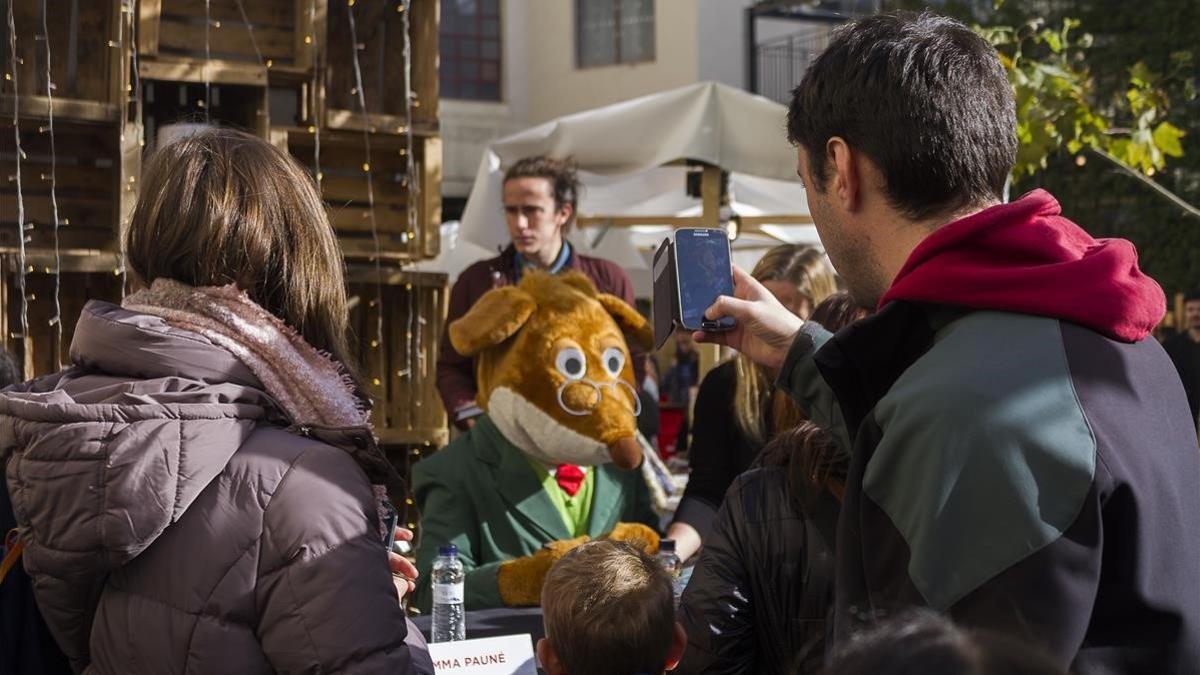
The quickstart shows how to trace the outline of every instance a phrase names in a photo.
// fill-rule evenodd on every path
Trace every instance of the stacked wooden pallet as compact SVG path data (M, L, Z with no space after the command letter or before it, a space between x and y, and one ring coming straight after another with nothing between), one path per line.
M221 124L252 132L291 152L318 180L348 262L356 341L362 348L362 369L378 401L374 419L382 437L400 451L444 443L446 422L434 389L432 372L446 304L446 277L403 271L403 264L436 256L439 244L441 147L437 124L437 50L438 0L36 0L15 0L16 70L12 69L7 24L0 45L0 64L7 76L0 84L0 121L11 123L15 105L21 134L20 177L24 223L18 223L16 142L8 124L0 136L0 322L6 348L26 364L28 376L53 371L65 357L75 316L87 299L119 300L126 286L118 241L135 203L143 154L153 150L167 127L181 122ZM55 186L63 336L59 341L52 308L56 218L51 202L51 175ZM24 269L29 324L22 332L17 270ZM406 102L405 19L411 36L411 99ZM46 6L51 65L47 73L41 14ZM54 171L50 161L50 137L54 140ZM353 10L357 40L350 39ZM18 265L24 237L25 266ZM53 96L53 135L48 127ZM383 339L376 337L381 311Z

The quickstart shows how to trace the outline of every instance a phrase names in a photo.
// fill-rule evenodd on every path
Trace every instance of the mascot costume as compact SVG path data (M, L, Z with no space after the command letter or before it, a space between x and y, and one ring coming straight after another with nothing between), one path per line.
M414 490L422 521L416 562L420 572L415 604L427 612L431 602L430 575L439 546L454 543L466 571L465 602L466 609L539 605L544 574L564 553L593 537L626 540L652 552L658 547L657 518L641 467L643 456L635 425L639 404L624 333L649 348L652 334L646 319L616 296L599 293L587 277L574 272L556 276L538 272L524 275L519 286L500 287L487 292L467 314L449 326L451 343L461 353L475 358L482 414L470 431L412 469Z

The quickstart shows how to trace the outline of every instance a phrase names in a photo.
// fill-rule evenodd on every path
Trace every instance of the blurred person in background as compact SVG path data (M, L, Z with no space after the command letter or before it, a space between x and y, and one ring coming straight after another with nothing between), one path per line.
M1178 371L1187 396L1194 425L1200 410L1200 291L1193 291L1184 297L1184 320L1179 332L1164 341L1163 346Z
M608 260L582 255L565 238L575 220L581 186L574 163L541 155L519 160L506 170L503 183L503 208L511 243L496 257L474 263L461 273L451 289L446 326L465 314L485 293L493 288L519 284L525 269L536 269L556 274L570 270L578 271L590 278L600 292L614 295L635 307L632 282L620 266ZM437 365L437 387L451 423L461 430L468 429L483 412L476 401L478 390L473 359L456 352L446 331L442 336ZM631 348L636 381L642 382L645 352L633 339L626 339Z
M837 444L834 438L811 422L805 421L777 433L753 461L753 468L737 477L724 495L680 604L679 619L688 634L688 648L679 668L681 673L791 673L794 664L804 673L814 673L824 661L827 620L832 606L836 528L849 460L848 449ZM812 313L812 319L833 332L867 315L844 291L827 297Z
M804 419L798 404L773 387L773 375L741 355L712 369L700 384L693 415L692 436L688 455L690 471L687 487L667 534L676 541L677 554L686 561L699 550L711 526L713 518L734 478L748 469L765 443L781 430L791 428ZM837 290L836 278L820 249L803 245L786 244L770 249L757 263L752 273L796 316L807 320L816 307Z
M840 647L833 664L824 674L829 675L1069 675L1047 656L1026 643L997 632L959 628L949 619L928 611L914 611L886 620L876 628L856 636Z

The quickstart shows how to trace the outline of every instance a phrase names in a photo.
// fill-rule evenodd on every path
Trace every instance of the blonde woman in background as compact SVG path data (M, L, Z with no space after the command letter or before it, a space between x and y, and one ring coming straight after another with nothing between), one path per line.
M676 541L678 555L685 561L698 551L734 478L749 468L762 448L774 435L803 421L803 414L794 401L773 388L773 375L741 355L714 368L701 383L694 408L692 438L689 455L690 475L687 488L667 535ZM807 319L818 304L837 290L836 279L821 250L810 246L786 244L768 250L751 273L797 316Z

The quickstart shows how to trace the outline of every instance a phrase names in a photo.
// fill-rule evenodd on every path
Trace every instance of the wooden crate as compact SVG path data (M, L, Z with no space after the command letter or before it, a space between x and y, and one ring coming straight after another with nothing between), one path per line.
M28 334L22 338L20 316L21 305L17 272L19 266L17 254L0 255L0 295L4 300L4 311L0 313L0 329L4 337L4 346L22 367L26 378L55 372L69 361L69 347L78 318L85 304L90 300L96 299L120 302L124 275L117 273L121 267L115 254L62 254L59 300L63 325L62 342L58 342L52 319L54 315L54 260L52 254L32 253L26 257L26 295L28 299Z
M23 157L20 162L21 194L24 206L26 247L30 249L53 249L54 216L51 198L51 178L53 174L58 208L60 249L118 250L121 224L127 221L135 200L140 159L136 125L124 127L115 123L93 123L56 119L54 129L54 169L52 173L49 127L44 120L23 119L20 124ZM18 244L17 164L14 139L9 133L0 137L0 249L15 250Z
M360 2L351 7L347 2L331 2L328 6L326 43L331 48L326 52L327 74L325 85L325 125L331 128L369 130L379 133L404 133L409 124L405 103L405 75L403 71L403 17L401 0ZM414 94L412 128L422 135L436 133L438 114L437 38L440 9L439 0L412 0L410 21L412 90ZM358 103L349 17L350 10L355 12L359 64L362 77L366 116Z
M355 342L360 348L359 359L363 376L376 403L373 415L373 422L382 441L390 445L445 443L446 416L435 386L437 350L443 328L448 292L446 274L408 272L392 267L382 269L382 304L377 299L378 284L374 265L351 265L347 271L351 301L351 327ZM383 341L378 340L377 328L381 311L383 322Z
M411 229L407 212L411 192L406 184L407 149L404 137L385 134L369 134L371 162L367 163L366 142L361 132L325 131L320 136L320 186L344 252L349 258L373 258L375 250L372 234L372 214L379 239L381 257L386 259L405 260L436 256L439 240L441 144L437 138L422 139L414 147L417 177L430 189L422 189L418 209L416 229ZM316 134L304 129L281 129L277 135L291 153L316 176L317 170L315 155ZM370 169L372 195L368 195L367 165Z
M210 0L207 9L207 51L205 38L206 0L141 0L139 15L140 32L139 51L144 56L185 62L209 59L224 63L262 65L269 61L282 67L310 65L300 52L307 52L305 36L311 37L307 0Z
M212 124L239 129L267 139L269 130L269 114L266 87L229 83L210 84L208 92L209 105L205 103L205 84L190 79L174 80L143 79L143 113L148 149L152 150L157 147L157 138L162 127L178 123L202 123L206 121Z
M123 107L128 99L128 80L132 22L127 14L123 13L121 0L91 0L87 2L64 0L47 0L47 25L51 50L50 73L54 84L53 101L55 118L60 119L118 122L123 118ZM38 0L16 0L13 8L18 62L15 73L11 72L11 59L7 21L0 21L4 34L0 41L0 67L6 75L0 83L0 116L11 120L14 101L18 102L21 117L47 118L50 104L47 77L45 46L42 40L42 3Z

